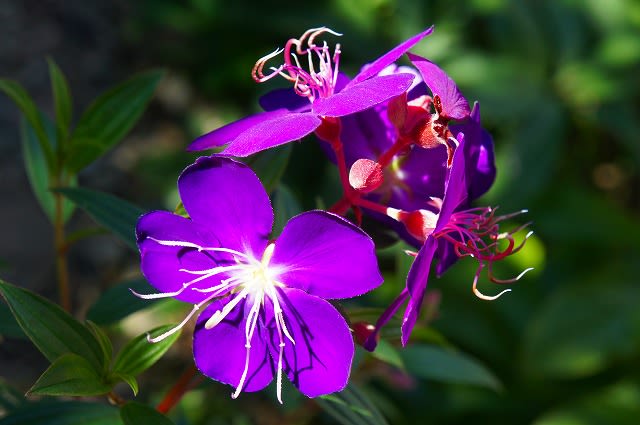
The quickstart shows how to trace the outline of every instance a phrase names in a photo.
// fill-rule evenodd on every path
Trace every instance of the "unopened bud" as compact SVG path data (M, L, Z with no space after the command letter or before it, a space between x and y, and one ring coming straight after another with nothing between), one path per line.
M377 189L383 182L384 178L382 168L377 162L364 158L362 159L358 159L352 166L349 172L349 182L352 187L360 192L366 193Z
M362 322L357 322L352 324L352 328L355 339L358 344L362 346L373 333L375 330L375 326L369 323L361 321ZM376 343L379 339L379 335L376 335Z
M414 237L423 242L434 230L437 224L438 214L432 212L427 210L417 210L409 212L392 208L387 208L387 215L405 225L406 230Z

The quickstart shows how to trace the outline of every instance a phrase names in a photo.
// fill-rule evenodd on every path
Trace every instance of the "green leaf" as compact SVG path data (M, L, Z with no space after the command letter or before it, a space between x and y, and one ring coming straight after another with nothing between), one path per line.
M112 344L109 338L106 334L98 325L88 319L86 322L87 327L91 330L99 344L102 351L103 357L102 359L104 367L103 371L106 372L111 363L113 355L113 349Z
M177 339L180 335L180 331L175 332L159 342L153 343L148 341L147 336L156 337L172 329L176 325L166 325L157 328L147 333L140 335L127 343L116 357L113 368L114 373L117 373L135 376L152 366L158 360L159 360Z
M103 367L102 360L102 351L98 342L90 331L56 304L30 291L15 286L0 280L0 291L6 300L13 314L21 328L34 344L49 361L53 362L65 354L73 353L86 359L96 371L101 371Z
M344 425L384 425L388 423L372 401L360 390L354 384L350 384L341 392L319 397L315 399L322 408L339 422Z
M132 401L127 403L122 407L120 412L121 418L125 425L138 425L143 424L166 425L172 425L173 422L153 408L144 404Z
M282 146L260 152L247 158L246 162L257 175L268 193L271 193L277 186L287 166L291 154L292 146L290 143Z
M69 353L62 356L52 363L51 365L30 389L29 393L35 395L68 396L89 396L105 394L111 390L111 386L104 382L101 377L87 360L82 357L72 353Z
M3 303L0 303L0 335L20 339L27 339L27 337L20 327L12 313L7 304Z
M382 338L378 343L376 349L370 354L374 357L382 361L390 364L400 369L405 369L403 361L397 349L387 341Z
M35 131L26 119L21 118L21 137L23 156L28 178L33 192L41 207L53 223L55 214L55 196L50 190L52 183L50 175L42 149L38 141ZM55 129L50 120L45 115L39 114L50 141L56 140ZM63 200L63 217L64 221L68 220L75 208L73 204L67 200ZM73 187L77 185L77 180L75 176L68 176L68 186Z
M413 345L404 349L401 354L408 373L417 377L449 383L458 383L476 385L497 390L501 389L501 385L497 378L484 366L474 359L463 354L428 345Z
M62 151L65 147L65 143L67 139L72 117L72 104L70 91L65 77L61 70L52 59L47 59L55 107L57 130L58 152Z
M41 120L39 112L35 104L28 94L21 85L13 81L4 79L0 79L0 91L2 91L13 100L24 115L26 119L33 128L38 142L46 160L47 169L54 170L56 163L52 145L47 136L44 125Z
M140 208L110 194L83 188L60 188L62 189L55 189L85 211L98 223L114 233L122 239L128 246L137 251L135 235L135 228L138 218L145 212Z
M69 401L62 402L46 400L41 402L31 403L26 404L22 407L13 411L8 415L0 420L0 425L123 425L120 419L119 410L106 404Z
M66 165L69 170L76 172L84 168L109 150L127 134L139 119L148 104L163 73L157 70L137 75L122 83L98 97L82 115L72 135Z
M136 378L130 375L119 373L112 373L109 378L109 381L115 383L122 381L128 384L132 390L135 397L138 394L139 388Z
M119 321L133 313L138 311L155 305L163 300L158 299L154 300L147 300L139 298L132 294L132 290L138 293L149 293L154 290L144 278L140 278L119 283L106 290L101 296L90 308L87 314L88 319L100 325L109 325Z

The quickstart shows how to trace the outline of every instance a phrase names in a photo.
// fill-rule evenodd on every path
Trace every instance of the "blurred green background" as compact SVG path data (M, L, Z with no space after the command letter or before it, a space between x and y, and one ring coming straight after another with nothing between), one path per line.
M536 269L495 302L480 301L469 291L475 264L463 261L429 287L442 298L431 326L452 345L481 361L503 383L500 391L410 378L380 362L375 371L356 374L391 423L461 424L466 423L560 425L640 423L640 247L640 2L632 0L460 0L444 1L338 0L310 3L197 0L142 0L135 2L49 2L29 19L36 34L44 24L60 29L57 41L20 52L5 39L0 49L27 57L23 62L4 59L9 78L24 79L47 105L44 56L51 55L66 73L79 106L84 106L98 91L138 70L161 66L169 72L138 129L108 157L81 176L84 185L110 191L144 207L173 209L177 202L175 183L178 173L198 155L183 153L191 139L224 123L259 110L256 99L278 84L256 85L249 76L254 61L308 28L325 25L343 34L341 68L353 75L361 66L408 37L435 23L435 33L411 50L436 62L454 78L469 101L480 101L484 126L494 135L498 172L496 184L478 204L499 205L504 213L526 208L536 236L498 272L510 276L529 266ZM190 394L173 414L176 423L204 424L287 423L331 423L332 419L291 395L291 405L276 406L270 394L243 395L239 401L230 401L228 388L211 383ZM319 160L320 150L313 141L295 145L284 182L305 209L333 199L326 195L336 183L335 169ZM84 305L114 277L137 268L137 258L107 239L99 251L72 253L76 280L87 283L76 295L78 304ZM0 255L12 280L41 290L49 273L33 275L28 266L12 260L17 245L38 237L31 235L3 248ZM180 372L168 372L164 381L150 376L139 397L153 399L162 395L154 385L167 385ZM402 283L392 276L384 289L368 300L382 306L398 292ZM8 100L1 99L2 130L17 122ZM2 152L15 154L17 148L8 144L14 130L7 130ZM11 366L13 346L0 345L5 364ZM27 1L12 4L18 16L36 3ZM163 366L180 370L179 354ZM25 231L30 224L17 220L18 231ZM47 265L45 253L33 260ZM488 282L481 284L485 293L493 290ZM20 65L42 61L31 69ZM19 249L22 261L31 254Z

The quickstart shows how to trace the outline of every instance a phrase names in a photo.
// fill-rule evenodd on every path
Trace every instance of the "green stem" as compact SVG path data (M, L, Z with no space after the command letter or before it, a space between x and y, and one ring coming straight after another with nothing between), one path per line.
M58 294L62 308L67 312L71 312L71 299L69 285L68 267L66 258L67 248L64 226L64 218L63 197L62 193L54 192L55 205L54 228L54 247L56 260L56 264L58 287ZM61 179L56 177L54 186L58 188Z

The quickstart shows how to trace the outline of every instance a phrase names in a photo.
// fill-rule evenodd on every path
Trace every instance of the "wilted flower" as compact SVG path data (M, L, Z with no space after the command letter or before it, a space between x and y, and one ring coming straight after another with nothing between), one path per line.
M193 309L180 325L151 341L157 341L178 330L197 312L201 310L194 334L194 356L197 367L208 377L235 387L234 398L242 391L257 391L268 385L276 375L278 400L281 400L281 385L283 371L302 393L313 397L341 390L346 385L354 352L353 340L344 318L327 300L358 296L376 287L383 281L378 268L372 240L362 231L341 217L322 211L311 211L291 218L276 241L269 240L274 217L267 194L254 173L245 165L225 157L215 156L201 158L183 172L178 181L179 192L189 219L164 211L151 212L138 220L137 233L143 275L162 293L138 296L145 298L171 297L193 304Z
M470 256L478 261L478 267L473 280L473 291L479 298L491 300L511 290L509 288L494 296L486 296L477 289L477 282L484 267L488 267L490 279L496 283L511 283L520 279L528 269L515 278L506 280L497 279L493 276L492 269L493 263L519 251L532 232L526 235L523 242L516 246L513 235L526 227L525 225L508 232L500 232L499 223L515 215L495 216L495 209L489 207L466 209L461 210L460 207L466 205L469 194L469 186L466 180L466 158L472 151L465 149L465 134L459 133L456 140L450 141L457 144L453 158L452 165L448 172L443 199L432 199L438 208L438 212L434 213L428 210L421 210L409 212L395 211L396 219L406 225L414 236L423 240L423 244L416 256L408 274L406 287L382 315L376 324L376 331L365 341L365 347L371 350L375 348L377 332L395 313L404 302L408 300L402 323L402 344L406 345L420 312L432 263L438 249L445 251L440 260L442 262L448 251L459 257ZM508 242L504 249L500 249L499 244L502 239Z

